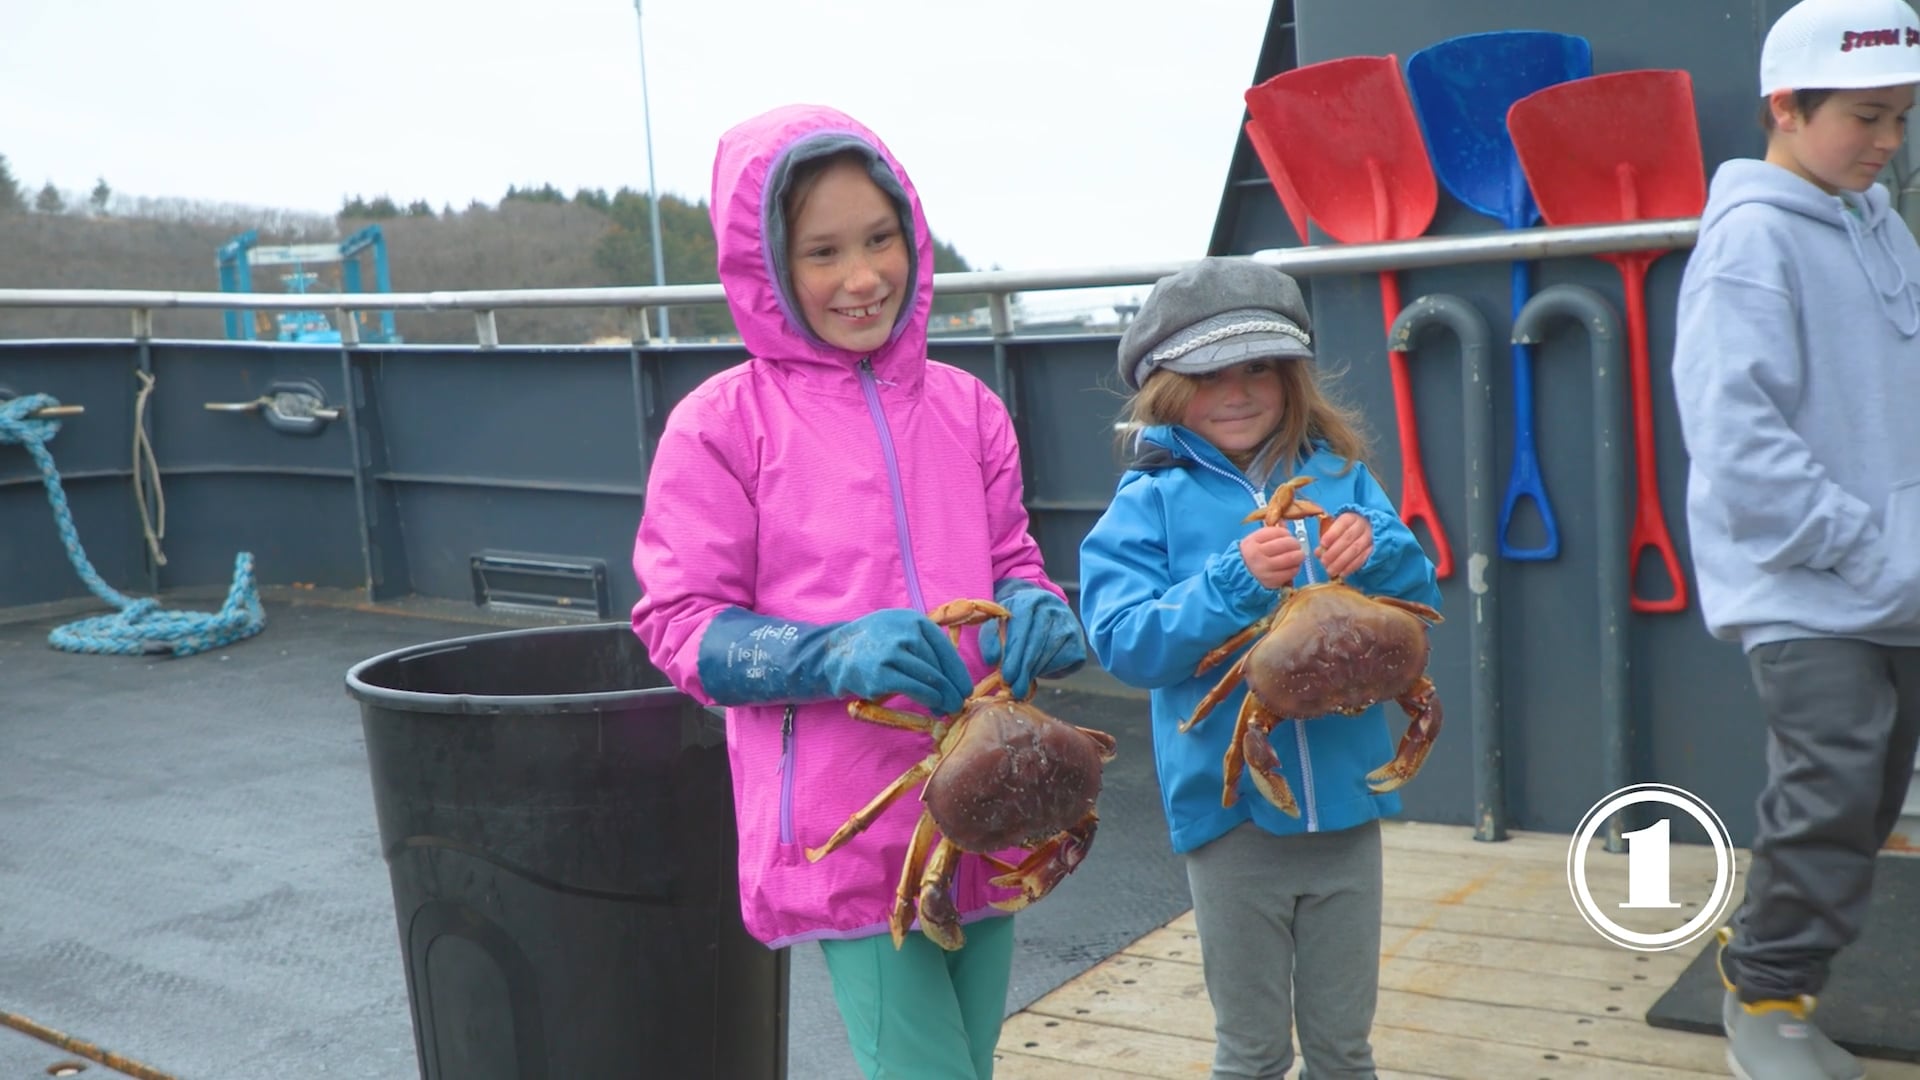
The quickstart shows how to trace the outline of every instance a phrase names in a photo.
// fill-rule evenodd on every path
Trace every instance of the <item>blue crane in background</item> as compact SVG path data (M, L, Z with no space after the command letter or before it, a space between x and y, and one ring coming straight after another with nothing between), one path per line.
M289 293L308 294L320 277L311 267L340 263L342 292L363 293L361 255L371 252L374 292L391 292L386 245L380 225L371 223L341 241L259 247L257 229L237 235L219 248L217 261L221 291L233 293L253 293L252 272L255 267L274 266L290 267L280 275ZM276 339L285 342L340 344L343 335L322 310L295 310L278 313ZM401 342L391 311L357 313L360 342L377 344ZM232 340L257 340L253 311L238 310L225 313L226 337Z

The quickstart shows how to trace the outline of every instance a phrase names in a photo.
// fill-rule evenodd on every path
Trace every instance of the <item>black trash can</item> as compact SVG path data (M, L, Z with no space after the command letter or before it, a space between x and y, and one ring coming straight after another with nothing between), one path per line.
M779 1080L785 1073L787 952L769 950L745 934L738 910L735 823L722 719L671 687L624 622L510 631L418 645L365 660L348 671L346 688L361 706L379 833L390 873L423 1080L566 1080L612 1078Z

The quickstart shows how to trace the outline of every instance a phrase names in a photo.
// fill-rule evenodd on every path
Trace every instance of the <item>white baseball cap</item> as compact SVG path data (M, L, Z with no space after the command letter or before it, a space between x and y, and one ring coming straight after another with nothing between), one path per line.
M1801 0L1774 23L1763 44L1760 63L1760 93L1763 98L1778 90L1825 89L1863 89L1920 83L1920 16L1907 0Z

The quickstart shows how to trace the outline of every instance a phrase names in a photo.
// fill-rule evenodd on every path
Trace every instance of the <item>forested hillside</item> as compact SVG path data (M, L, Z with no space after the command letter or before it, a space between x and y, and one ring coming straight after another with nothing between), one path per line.
M100 180L86 196L63 192L50 183L33 192L23 187L0 155L0 288L104 288L217 291L216 250L239 232L258 229L260 245L337 240L376 220L386 234L393 291L541 288L651 284L654 280L647 194L641 191L584 189L568 195L549 185L509 189L496 204L476 200L463 209L351 195L335 216L178 199L129 198ZM715 248L706 204L663 193L660 202L663 261L668 284L715 282ZM626 335L620 312L589 309L500 313L497 321L503 342L567 344ZM110 311L0 309L0 337L127 336L127 315ZM472 316L464 313L399 312L396 327L408 343L473 342ZM734 331L724 306L673 309L670 324L675 338L730 337ZM164 337L224 337L221 315L212 311L156 311L155 333ZM936 271L971 269L950 244L936 242ZM275 266L254 269L255 291L283 292ZM324 267L317 291L339 290L339 266ZM965 310L973 300L944 297L936 310Z

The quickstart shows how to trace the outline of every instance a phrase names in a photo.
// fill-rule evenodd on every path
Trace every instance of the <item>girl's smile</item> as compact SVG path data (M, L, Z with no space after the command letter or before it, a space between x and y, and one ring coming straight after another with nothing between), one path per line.
M800 315L816 335L829 344L856 353L873 353L887 342L907 295L909 270L908 249L896 206L859 164L843 160L827 167L804 197L790 225L789 270Z
M1244 464L1278 427L1282 419L1282 385L1276 361L1262 359L1191 377L1196 389L1183 417L1183 425L1208 440L1231 459Z

